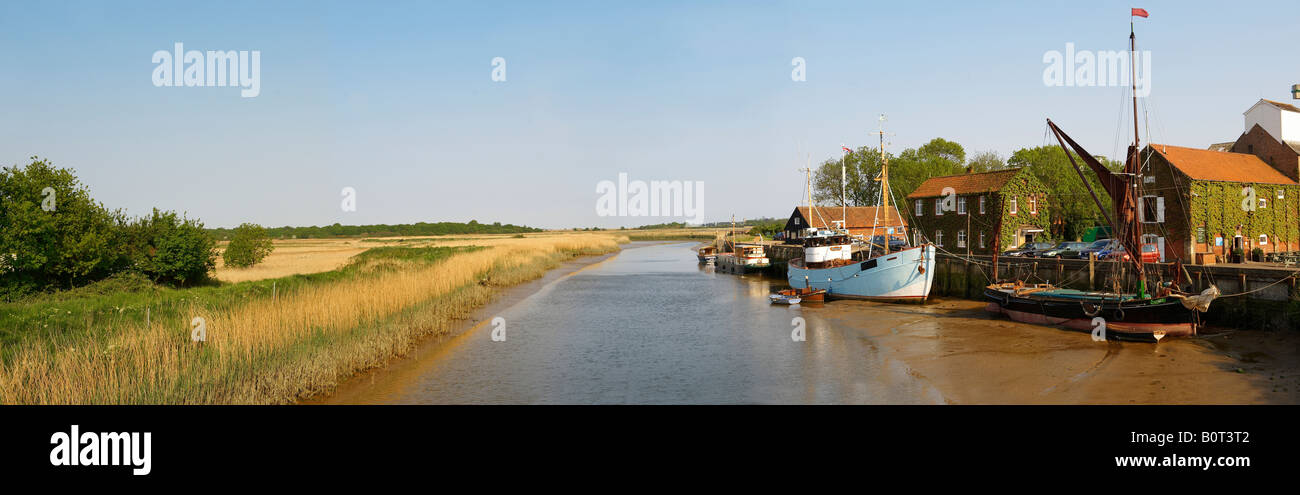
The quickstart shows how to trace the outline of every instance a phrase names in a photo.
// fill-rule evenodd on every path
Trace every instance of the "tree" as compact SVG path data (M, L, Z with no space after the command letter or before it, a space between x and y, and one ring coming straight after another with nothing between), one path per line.
M1074 169L1064 150L1056 145L1019 149L1007 160L1008 167L1025 167L1050 190L1052 224L1057 232L1052 232L1053 236L1070 240L1079 239L1092 227L1105 224L1104 217L1099 211L1087 188ZM1111 215L1110 198L1091 171L1077 156L1071 153L1096 193L1107 213ZM1113 170L1121 169L1123 164L1103 157L1095 157L1104 165Z
M7 258L5 271L0 274L0 290L7 294L17 294L59 286L70 288L80 283L104 277L126 264L120 229L125 219L120 212L109 210L91 198L87 189L75 176L73 170L56 167L46 160L32 157L32 162L24 168L17 166L0 169L0 255Z
M932 177L964 173L965 152L960 144L940 138L935 138L918 148L905 150L897 156L885 153L890 165L890 185L893 195L891 202L898 201L919 187L922 182ZM846 175L848 179L847 196L849 206L871 206L878 203L881 184L875 180L881 173L879 149L863 147L845 157ZM817 203L840 206L840 160L827 160L818 167L814 180L814 199ZM899 205L901 211L905 211L905 205Z
M267 233L266 229L259 225L245 222L234 230L232 237L222 255L225 266L244 268L253 266L260 262L274 250L274 246Z
M203 281L215 266L216 257L215 242L203 229L203 224L197 220L191 220L170 211L162 212L155 208L150 216L137 219L128 226L128 237L133 267L157 282L163 282L183 285Z
M967 165L972 173L979 173L1000 170L1007 168L1006 164L999 154L993 151L986 151L975 154L970 160Z
M829 159L823 162L814 170L813 183L813 201L820 204L840 206L844 204L841 200L841 163L843 163L846 183L844 194L848 206L870 206L876 204L879 187L879 183L874 180L879 174L881 168L879 151L872 148L862 147L857 150L838 159Z

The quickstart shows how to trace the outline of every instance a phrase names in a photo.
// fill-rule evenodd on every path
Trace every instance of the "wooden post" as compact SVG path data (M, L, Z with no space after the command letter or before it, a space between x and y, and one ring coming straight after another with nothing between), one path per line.
M1063 286L1064 276L1064 272L1063 261L1058 257L1056 261L1057 269L1057 282L1058 286Z
M953 294L953 260L949 257L945 257L944 262L944 296Z
M971 267L969 255L966 259L964 270L964 283L963 298L970 298L970 289ZM968 234L968 245L969 243L969 232Z
M1096 252L1089 252L1089 264L1088 268L1089 272L1089 290L1096 290L1095 276L1095 272Z
M1241 286L1240 292L1245 292L1248 290L1247 285L1246 274L1243 272L1239 274L1240 288Z

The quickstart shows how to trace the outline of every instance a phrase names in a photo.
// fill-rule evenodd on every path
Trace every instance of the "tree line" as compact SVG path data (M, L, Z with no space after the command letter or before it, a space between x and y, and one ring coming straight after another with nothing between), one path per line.
M541 232L542 229L495 222L491 224L483 224L471 219L468 223L446 222L404 224L344 225L337 223L325 226L292 227L290 226L265 228L267 236L277 239L306 239L329 238L419 236L474 234L504 234ZM214 237L220 240L229 240L234 237L236 229L222 228L214 228L207 231Z
M484 233L517 233L541 231L534 228L497 223L490 224L445 222L402 225L379 225L265 228L249 222L232 229L206 229L201 221L175 212L155 209L148 215L130 219L121 209L111 209L93 199L85 185L75 176L75 170L57 167L47 160L32 156L30 164L0 168L0 300L13 301L32 294L82 286L123 273L138 273L159 284L186 286L211 282L210 273L216 267L217 241L229 241L222 255L227 267L250 267L260 262L275 249L270 239L378 236L409 236Z
M919 147L906 149L897 154L885 152L890 168L891 201L905 217L914 218L910 204L904 198L929 178L968 173L976 173L1024 167L1049 188L1051 237L1071 240L1080 238L1091 228L1105 223L1104 217L1097 209L1083 181L1072 167L1069 156L1059 146L1043 146L1018 149L1006 160L994 151L979 152L968 158L965 149L958 143L940 138L935 138ZM824 205L873 206L878 203L880 195L881 154L879 149L863 146L838 158L826 159L816 167L812 180L814 202ZM1084 175L1109 212L1109 197L1096 178L1085 167ZM1122 169L1122 163L1098 155L1100 161L1113 170ZM841 202L841 164L846 176L845 201ZM1083 167L1076 154L1074 159Z

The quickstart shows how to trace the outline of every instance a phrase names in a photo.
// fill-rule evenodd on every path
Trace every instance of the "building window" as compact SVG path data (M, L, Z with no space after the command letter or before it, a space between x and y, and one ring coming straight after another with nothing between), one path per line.
M1155 196L1145 196L1141 198L1138 211L1139 215L1139 221L1143 223L1162 223L1165 221L1164 216L1164 198Z
M1018 196L1013 196L1009 204L1009 215L1016 215L1018 208Z
M793 224L796 226L800 225L800 218L796 217L793 220Z
M1268 202L1266 198L1258 198L1258 208L1261 209L1266 209L1267 207Z
M966 197L959 197L957 205L958 215L962 215L966 214Z
M979 247L981 248L985 248L986 246L985 237L985 233L981 231L979 234Z
M959 230L957 234L957 247L966 247L966 230Z
M1276 190L1277 195L1277 199L1281 200L1285 199L1284 190L1280 188Z
M1206 243L1207 241L1205 227L1198 227L1196 231L1196 243Z
M985 202L986 198L982 194L979 198L979 212L980 214L984 214L986 213Z
M1030 213L1037 216L1038 211L1037 204L1038 206L1037 197L1035 196L1031 196L1030 201Z
M942 230L937 230L936 233L935 244L940 247L944 246L943 245L943 234Z
M916 200L915 202L915 206L916 216L923 216L923 204L922 200Z
M1267 245L1268 243L1268 236L1265 234L1261 234L1259 237L1259 244L1262 245Z
M935 208L935 216L942 216L943 213L942 208L942 201L939 197L934 200Z

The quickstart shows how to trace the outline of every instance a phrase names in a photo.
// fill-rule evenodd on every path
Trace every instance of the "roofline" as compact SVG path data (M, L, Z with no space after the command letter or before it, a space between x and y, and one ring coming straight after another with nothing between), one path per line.
M997 170L982 172L932 177L923 181L922 186L928 181L941 178L954 177L963 177L975 175L983 175L999 173L1013 172L1018 173L1026 169L1026 167L1016 167ZM919 199L926 198L941 197L943 194L935 195L929 195L917 196L914 192L904 197L907 199ZM999 191L1000 189L995 190L960 193L955 193L958 195L976 194Z
M1243 112L1243 117L1256 107L1262 104L1274 107L1281 111L1296 113L1300 113L1282 106L1287 104L1271 100L1265 98L1261 98L1256 103ZM1290 106L1294 107L1294 105L1289 105Z
M1171 145L1159 143L1148 143L1146 147L1151 149L1160 154L1165 161L1170 164L1172 169L1190 181L1244 184L1267 184L1272 185L1295 186L1300 185L1300 182L1292 181L1284 174L1281 176L1291 182L1283 183L1279 182L1243 181L1237 181L1213 179L1201 179L1192 177L1170 160L1163 150L1157 149L1158 146L1181 148L1200 152L1223 153L1242 155L1253 157L1261 163L1267 166L1268 164L1255 155L1248 153L1240 153L1229 151L1221 151L1206 149L1201 149L1175 145ZM1275 170L1271 165L1270 169Z

